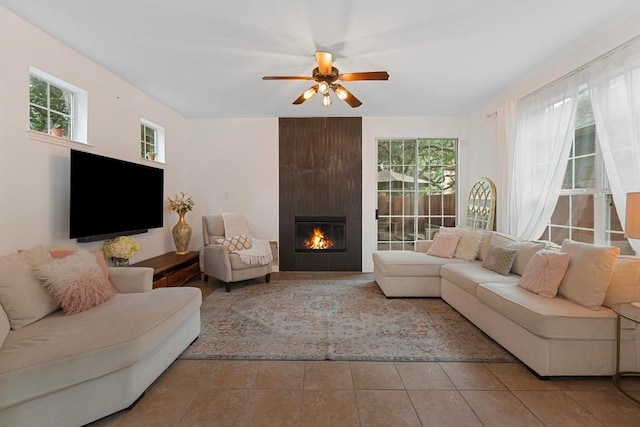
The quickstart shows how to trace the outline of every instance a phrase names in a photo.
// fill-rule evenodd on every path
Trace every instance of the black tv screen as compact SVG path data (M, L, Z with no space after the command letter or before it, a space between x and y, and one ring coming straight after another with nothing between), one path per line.
M149 229L163 227L164 189L164 170L162 169L75 150L71 150L70 162L70 237L82 242L87 242L108 239L118 236L142 233Z

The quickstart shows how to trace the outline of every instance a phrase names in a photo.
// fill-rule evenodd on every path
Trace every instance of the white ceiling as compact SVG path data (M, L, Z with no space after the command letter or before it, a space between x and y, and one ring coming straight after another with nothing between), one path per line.
M224 117L378 116L418 116L467 115L517 83L606 31L627 17L640 11L640 0L328 0L321 1L297 0L120 0L98 1L76 0L0 0L0 4L80 52L186 117L193 118ZM320 97L298 106L290 104L311 84L306 81L262 81L262 75L310 75L315 63L315 50L327 50L334 55L334 65L342 72L387 70L390 75L389 81L348 82L343 85L364 103L355 109L336 99L331 107L322 107Z

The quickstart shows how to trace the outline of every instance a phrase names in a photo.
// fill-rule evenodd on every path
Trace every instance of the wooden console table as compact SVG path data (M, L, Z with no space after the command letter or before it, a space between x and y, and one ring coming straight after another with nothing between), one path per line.
M153 282L153 288L180 286L192 279L200 277L199 253L194 250L182 255L178 255L174 252L166 253L131 265L139 267L149 267L154 269Z

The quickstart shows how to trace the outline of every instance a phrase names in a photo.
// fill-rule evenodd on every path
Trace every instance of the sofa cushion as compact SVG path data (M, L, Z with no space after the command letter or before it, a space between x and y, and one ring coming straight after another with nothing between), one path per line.
M560 296L555 298L549 299L528 291L512 283L483 283L478 286L477 294L480 302L538 336L550 339L600 339L615 340L616 314L607 307L597 311L592 310Z
M431 277L439 277L441 266L448 264L468 263L462 260L441 258L428 255L424 253L405 251L381 251L373 253L373 259L376 269L385 276L392 277L414 277L418 276Z
M460 234L460 240L456 248L454 256L455 258L467 261L472 261L476 259L478 255L484 234L480 231L466 227L440 227L438 232L443 233Z
M523 288L547 298L552 298L556 296L560 284L566 272L569 262L569 258L568 254L560 252L548 250L540 250L531 257L518 284Z
M513 242L506 245L505 247L511 249L516 249L517 253L511 269L512 272L519 275L523 275L526 266L534 254L545 247L545 243L530 241L521 241L517 242Z
M618 247L599 246L565 239L561 248L562 252L568 253L570 259L566 274L559 287L558 294L562 295L577 302L585 307L597 310L603 302L607 288L611 278L616 261L620 251Z
M59 305L35 276L32 271L33 266L43 262L50 261L51 257L46 248L41 246L16 254L0 257L0 303L7 315L12 329L17 330L59 309Z
M105 375L136 363L171 335L179 325L199 311L201 300L201 291L194 287L162 288L142 293L118 294L102 305L73 316L65 316L62 311L58 311L18 331L14 331L8 336L0 353L0 410L8 406Z
M485 282L500 282L516 284L519 279L519 276L512 274L505 276L482 267L482 263L478 260L473 262L451 263L444 265L441 269L441 277L445 279L475 297L478 284Z
M492 245L482 265L485 268L505 276L510 273L514 261L517 254L517 250L499 246Z
M73 254L33 267L37 278L43 281L49 292L61 306L65 314L76 314L92 308L105 302L112 298L117 292L98 264L94 255L88 251L78 247Z
M4 310L0 304L0 348L2 348L2 346L10 330L10 325L9 320Z
M613 272L612 277L606 292L602 305L611 308L618 303L627 302L640 301L640 258L625 256L619 256L616 262Z
M456 248L460 241L461 235L456 233L437 233L434 237L433 241L426 253L429 255L444 258L452 258L456 252Z

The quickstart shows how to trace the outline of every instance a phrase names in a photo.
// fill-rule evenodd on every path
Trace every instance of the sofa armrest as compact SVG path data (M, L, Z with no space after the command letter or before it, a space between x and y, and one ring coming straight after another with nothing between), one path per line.
M415 252L419 252L426 253L433 241L431 240L422 240L420 241L416 241L415 244L414 250Z
M151 291L153 287L153 268L145 267L109 267L109 277L111 282L120 293L137 293Z

